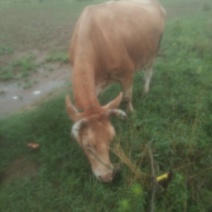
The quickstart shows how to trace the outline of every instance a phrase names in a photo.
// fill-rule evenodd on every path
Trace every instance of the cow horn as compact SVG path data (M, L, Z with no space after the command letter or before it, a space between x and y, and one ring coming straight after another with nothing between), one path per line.
M69 95L66 95L65 104L66 102L66 110L68 114L68 115L70 118L71 119L74 121L77 121L79 116L79 114L77 110L74 106L71 101L71 99Z
M127 114L122 110L118 109L110 109L112 110L108 110L107 112L109 116L112 115L118 116L119 117L123 119L126 119L127 118Z
M77 139L79 135L79 132L82 126L86 123L87 123L88 119L87 118L83 118L79 120L73 125L71 132L71 135L75 138Z

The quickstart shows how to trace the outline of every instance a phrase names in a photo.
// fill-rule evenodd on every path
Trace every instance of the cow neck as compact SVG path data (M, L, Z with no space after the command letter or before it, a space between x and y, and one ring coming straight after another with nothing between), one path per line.
M73 92L75 100L76 105L79 110L83 112L90 111L96 112L94 111L96 110L100 110L100 108L101 108L96 95L95 82L95 78L94 69L91 64L85 63L81 61L80 65L76 63L75 63L73 67L72 82Z

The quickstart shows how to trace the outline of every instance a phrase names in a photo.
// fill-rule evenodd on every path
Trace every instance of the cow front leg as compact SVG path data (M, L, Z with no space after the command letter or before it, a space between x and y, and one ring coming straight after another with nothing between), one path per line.
M131 83L122 83L123 97L122 102L126 104L127 111L129 112L133 112L134 108L133 110L132 99L132 90L133 92L132 80Z
M149 88L153 73L153 70L151 66L150 68L149 68L145 70L144 71L144 82L143 95L147 94L149 92Z

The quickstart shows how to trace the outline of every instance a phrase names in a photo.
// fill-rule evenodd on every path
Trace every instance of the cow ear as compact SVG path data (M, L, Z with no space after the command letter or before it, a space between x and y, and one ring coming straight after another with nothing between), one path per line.
M106 105L102 107L107 110L112 110L118 108L121 102L123 94L122 93L121 91L120 94L113 100L109 103Z
M66 110L68 114L68 116L69 116L71 120L76 121L78 120L79 114L77 110L72 103L69 95L66 95Z

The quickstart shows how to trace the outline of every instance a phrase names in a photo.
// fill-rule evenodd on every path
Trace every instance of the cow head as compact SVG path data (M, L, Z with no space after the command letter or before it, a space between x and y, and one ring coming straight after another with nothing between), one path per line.
M93 172L97 179L103 182L111 182L117 173L118 169L114 167L110 160L109 153L110 144L115 135L115 131L113 127L110 122L111 115L120 116L123 118L127 115L121 110L117 109L121 101L122 97L122 92L115 99L105 106L101 107L101 109L96 113L89 115L84 115L78 112L71 102L70 97L66 95L66 109L69 116L75 123L74 124L71 131L72 136L75 138L83 150L89 161Z

